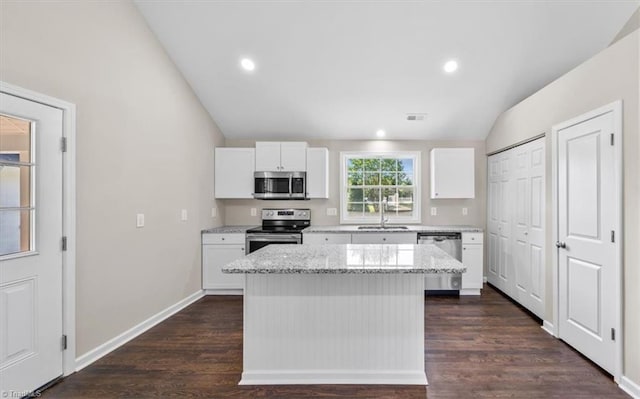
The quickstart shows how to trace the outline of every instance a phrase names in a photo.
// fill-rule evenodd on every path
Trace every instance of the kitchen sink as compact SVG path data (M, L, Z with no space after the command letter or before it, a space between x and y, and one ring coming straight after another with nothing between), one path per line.
M369 226L358 226L358 230L372 230L376 231L395 230L406 230L409 228L406 226L388 226L373 225Z

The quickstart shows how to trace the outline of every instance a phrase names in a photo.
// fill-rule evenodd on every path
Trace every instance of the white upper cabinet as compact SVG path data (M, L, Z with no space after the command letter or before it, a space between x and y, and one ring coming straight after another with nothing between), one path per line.
M306 156L307 142L256 142L255 155L255 167L256 171L283 171L302 172L306 171Z
M329 182L328 178L329 174L329 168L328 164L329 152L327 148L307 148L306 153L307 189L307 197L311 199L314 198L329 198Z
M431 186L431 199L460 198L475 198L475 173L474 148L435 148L431 150L430 160Z
M253 192L255 152L254 148L227 148L219 147L215 149L215 168L214 172L215 178L215 196L217 199L246 198L253 198L252 194Z

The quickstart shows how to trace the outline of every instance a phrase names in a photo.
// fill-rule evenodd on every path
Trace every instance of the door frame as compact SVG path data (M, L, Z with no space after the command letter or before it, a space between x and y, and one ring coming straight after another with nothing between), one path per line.
M67 250L62 252L62 296L63 334L67 336L67 348L63 353L63 375L66 376L75 372L76 366L76 250L76 143L76 105L72 103L11 84L0 80L0 92L27 100L39 103L62 110L63 114L62 136L66 138L66 151L63 155L63 217L62 224L63 228L62 235L67 237Z
M623 224L623 134L622 126L623 118L622 99L611 103L558 124L552 127L552 240L552 247L558 241L559 229L558 190L558 131L611 112L613 116L613 131L615 143L614 150L614 173L615 197L614 202L616 206L614 228L617 238L614 243L616 253L614 266L616 290L614 310L616 335L615 369L613 375L615 381L619 382L623 368L623 356L624 332L622 326L623 315L622 310L623 297L622 266L623 262L622 245L624 237ZM559 254L557 248L553 253L552 259L553 295L553 324L552 332L555 337L559 339Z

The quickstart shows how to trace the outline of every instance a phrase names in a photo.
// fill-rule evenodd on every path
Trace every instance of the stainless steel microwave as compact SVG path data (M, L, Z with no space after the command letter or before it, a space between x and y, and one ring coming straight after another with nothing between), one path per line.
M291 200L295 199L302 200L306 199L306 172L254 172L254 190L253 197L257 199L265 199L274 200L278 199L285 200Z

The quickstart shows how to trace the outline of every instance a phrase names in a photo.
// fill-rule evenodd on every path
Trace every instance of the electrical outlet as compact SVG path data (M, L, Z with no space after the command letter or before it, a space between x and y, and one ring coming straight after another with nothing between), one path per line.
M216 218L217 216L217 207L216 209L215 207L211 209L211 216L212 218Z
M188 219L188 214L186 209L182 209L181 212L181 220L183 221L187 221Z
M435 207L431 207L430 212L431 216L436 216L437 214L437 208Z
M336 216L337 214L337 208L327 208L326 211L327 216Z
M468 216L468 209L467 207L463 207L462 210L462 215L466 216L467 214Z
M257 209L255 208L251 208L250 213L251 216L257 216Z
M140 213L136 215L136 226L137 228L141 228L144 227L145 223L145 215L141 213Z

